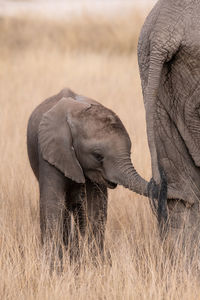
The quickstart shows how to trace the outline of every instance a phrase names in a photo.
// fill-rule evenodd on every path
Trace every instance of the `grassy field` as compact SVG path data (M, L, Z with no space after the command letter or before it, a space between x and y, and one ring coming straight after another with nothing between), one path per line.
M107 263L94 267L89 260L82 266L79 273L75 273L75 266L70 265L67 256L64 263L64 271L60 274L55 272L50 275L48 263L39 245L39 220L38 187L29 165L26 149L26 129L28 117L37 104L47 97L56 93L64 87L69 87L78 93L92 97L115 111L126 126L132 141L132 159L136 168L146 179L150 179L150 161L145 128L145 117L137 61L136 51L138 34L144 19L142 15L134 12L123 18L116 17L109 20L102 18L86 16L66 22L60 22L21 17L10 19L0 19L0 137L0 156L1 160L0 177L0 299L141 299L198 299L200 292L198 279L192 267L185 268L185 259L183 255L174 256L171 262L159 240L155 219L151 212L148 200L120 187L109 193L109 206L106 239L106 247L110 249L112 266Z

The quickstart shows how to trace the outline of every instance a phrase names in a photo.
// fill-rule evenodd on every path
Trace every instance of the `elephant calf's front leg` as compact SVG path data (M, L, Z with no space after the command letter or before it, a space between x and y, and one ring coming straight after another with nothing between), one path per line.
M40 195L40 221L42 241L47 247L47 251L48 251L54 254L59 254L60 258L62 256L61 245L62 247L63 233L63 220L65 208L65 197L66 183L67 185L66 179L62 173L41 158L40 163L39 175Z

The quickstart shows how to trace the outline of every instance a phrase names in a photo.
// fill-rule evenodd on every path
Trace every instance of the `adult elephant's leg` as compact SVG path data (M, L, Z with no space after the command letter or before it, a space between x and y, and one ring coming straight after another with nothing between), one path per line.
M62 256L61 246L63 241L63 220L65 208L65 197L67 185L67 181L63 174L58 170L40 157L39 172L40 201L40 220L42 243L47 245L47 251L52 253L56 255Z
M107 198L108 198L106 186L97 184L92 182L88 180L86 183L87 201L87 206L88 228L88 234L89 246L94 255L97 254L104 255L104 245L105 229L107 218Z
M199 169L195 166L182 137L176 125L176 119L173 119L168 110L164 106L161 101L158 100L156 110L155 121L156 127L155 138L160 167L165 171L168 186L167 205L168 213L167 228L168 235L172 249L174 249L177 243L179 248L185 249L186 244L190 245L191 243L185 241L191 241L195 239L198 241L198 234L200 226L199 217L199 185L200 179ZM163 102L167 104L167 98L164 98ZM180 242L184 246L180 247ZM188 252L192 252L190 248Z
M192 207L185 207L185 203L177 199L168 199L169 219L169 229L167 243L167 249L169 250L171 258L176 260L177 257L181 257L184 261L186 265L190 270L192 265L199 272L199 265L196 265L196 263L200 258L200 246L199 242L200 238L200 229L199 208L199 204L195 203ZM192 264L195 263L195 265Z

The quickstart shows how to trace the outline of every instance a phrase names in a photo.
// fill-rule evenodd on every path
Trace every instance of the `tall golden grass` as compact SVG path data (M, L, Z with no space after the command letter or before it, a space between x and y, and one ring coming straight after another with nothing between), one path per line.
M185 267L186 260L183 254L174 252L170 258L159 239L156 223L149 206L148 200L121 187L109 192L109 207L105 246L110 249L112 264L107 263L94 267L89 259L76 273L75 266L69 264L68 256L64 258L63 273L54 272L50 274L48 258L40 248L38 186L29 165L26 149L26 129L28 117L36 105L47 97L56 93L66 86L81 94L93 97L115 111L123 121L130 135L132 142L132 157L135 167L146 179L150 178L150 160L145 129L145 117L142 98L136 52L138 34L144 18L142 15L134 13L122 18L113 18L109 20L86 16L62 22L20 17L16 18L1 18L0 23L0 121L0 228L0 299L132 299L199 299L200 289L194 266L199 264L197 259L193 257L193 265Z

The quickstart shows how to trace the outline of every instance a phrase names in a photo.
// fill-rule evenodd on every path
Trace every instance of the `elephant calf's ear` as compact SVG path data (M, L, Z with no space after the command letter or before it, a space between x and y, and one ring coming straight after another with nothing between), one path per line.
M71 131L66 118L68 106L67 98L62 98L54 107L44 114L39 126L39 145L43 158L56 167L67 177L78 183L85 183L85 178L82 169L77 159L72 143L72 138Z

